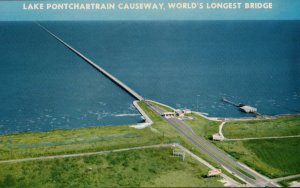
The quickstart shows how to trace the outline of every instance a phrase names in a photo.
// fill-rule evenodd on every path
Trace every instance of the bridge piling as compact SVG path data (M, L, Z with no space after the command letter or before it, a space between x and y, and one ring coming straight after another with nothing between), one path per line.
M61 39L39 23L35 23L39 26L49 34L52 36L68 48L81 58L88 63L93 67L100 72L109 79L120 87L136 99L140 101L144 100L143 97L129 87L121 81L101 67L85 56L78 51L67 43Z

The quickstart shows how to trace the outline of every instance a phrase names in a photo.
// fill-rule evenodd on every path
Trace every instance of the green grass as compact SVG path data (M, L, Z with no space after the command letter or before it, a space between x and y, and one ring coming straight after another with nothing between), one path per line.
M215 167L217 168L221 168L222 167L209 157L203 154L200 149L196 148L195 145L182 135L167 122L160 116L158 115L146 106L143 102L139 102L140 107L144 110L153 121L154 123L155 124L151 125L150 129L155 129L154 132L158 132L160 135L164 143L170 143L175 142L180 144L205 160ZM203 117L198 116L200 120Z
M216 142L214 143L228 153L242 162L253 168L259 172L273 178L291 175L300 173L300 162L299 158L300 154L300 138L288 138L284 139L257 140L238 141Z
M300 161L298 156L300 156L300 138L288 138L284 139L260 140L235 141L225 142L212 142L237 159L258 171L272 178L296 174L300 172ZM300 134L299 116L297 117L282 118L270 120L241 121L235 122L227 122L225 125L226 132L225 136L229 138L235 138L263 136L279 136ZM190 115L197 119L186 121L191 127L195 133L207 139L210 139L212 134L217 133L220 122L211 121L194 114ZM259 135L252 135L254 134L253 130L244 128L248 126L257 126L260 131Z
M48 132L30 133L25 133L10 135L0 136L0 160L21 158L43 156L87 152L109 150L114 149L165 143L171 143L175 142L182 145L197 155L201 157L217 168L221 168L217 163L207 156L205 155L188 140L178 132L160 116L147 107L148 106L142 102L138 102L142 108L154 122L150 127L141 130L132 128L125 125L121 126L94 127L68 130L56 130ZM209 122L204 122L205 125L209 126ZM200 123L202 117L198 116Z
M180 158L171 156L172 148L161 148L159 149L151 149L139 150L115 153L111 153L106 155L100 155L72 158L38 161L4 164L0 164L0 187L109 187L125 186L128 187L150 186L169 187L173 186L177 187L182 186L196 187L203 186L210 186L217 187L224 186L218 181L221 177L205 178L208 169L204 166L193 159L188 155L184 161Z
M180 144L202 158L208 162L213 166L217 168L222 168L222 167L208 156L202 153L200 149L199 149L192 143L175 129L167 122L160 116L158 115L150 109L142 102L138 103L142 108L154 122L154 123L151 127L155 128L155 129L160 131L161 137L162 135L164 139L163 139L165 143L167 143L176 142ZM210 134L216 130L218 130L218 126L219 122L210 121L196 114L190 114L190 116L194 116L196 118L193 120L189 120L188 122L191 126L193 128L197 129L201 132L202 128L200 127L205 126L208 131L206 131L207 138L208 137L212 136Z
M223 133L226 138L241 138L258 137L279 136L283 136L300 135L300 116L295 116L297 117L282 118L266 120L239 121L229 122L228 122L224 125L223 129Z
M48 132L30 133L26 133L2 136L0 138L0 159L11 159L29 157L59 154L104 150L108 150L118 148L151 144L156 144L161 142L161 136L152 132L150 129L139 130L125 126L108 126L106 127L94 127L77 129L67 130L56 130Z
M148 107L144 102L139 102L139 105L150 118L154 123L150 126L153 128L157 130L160 134L160 136L164 136L164 139L168 139L168 142L173 141L175 141L180 142L181 138L180 140L181 137L177 131L167 122L159 115L158 115L150 109Z
M205 138L210 139L211 139L212 135L216 133L218 133L219 128L218 128L221 122L212 121L204 118L197 114L193 113L189 114L186 115L186 116L195 118L192 120L185 120L186 123L191 126L191 127L195 133ZM157 103L153 102L151 103L162 108L168 111L173 111L173 110L167 107Z
M193 113L187 115L194 118L193 120L188 120L186 121L188 125L190 125L194 132L199 135L207 139L211 139L212 135L218 132L218 127L221 122L211 121L204 118L198 115L198 114ZM190 150L194 153L196 154L207 161L215 167L218 168L222 168L221 166L214 161L209 157L205 155L185 138L183 136L180 140L182 145ZM178 138L178 132L173 129L170 129L170 125L164 120L159 116L158 116L152 111L148 108L142 103L138 104L144 109L147 114L149 114L151 119L156 120L153 122L160 122L160 125L167 127L165 128L169 127L167 131L171 131L172 133L172 137L173 137L177 135ZM236 177L229 173L224 169L223 168L223 173L230 177L237 182L243 184L245 184L245 182ZM153 104L163 108L166 110L171 111L173 110L167 108L167 107L160 105L156 103L153 103Z
M234 157L261 173L273 178L300 173L300 161L297 156L300 156L300 138L288 138L290 139L258 140L239 141L221 142L213 142L218 146ZM257 130L261 130L260 136L267 136L274 135L278 136L296 134L299 129L299 117L290 117L288 118L281 118L270 120L239 121L237 122L227 122L224 126L233 130L235 125L237 127L254 126L262 126ZM191 127L195 133L207 139L211 139L212 135L218 132L219 126L221 122L211 121L204 118L196 114L192 113L190 116L195 119L186 121ZM248 132L245 132L233 131L232 136L233 134L249 137ZM209 158L198 153L202 157L209 161ZM271 128L273 131L268 132ZM279 132L283 130L283 134Z
M141 102L141 106L155 123L150 127L143 129L139 129L131 128L125 125L121 126L116 126L94 127L76 129L62 130L57 130L46 132L24 133L0 136L0 160L21 158L63 154L96 151L107 150L130 147L174 142L182 142L181 138L175 129L172 127L158 115L151 111L145 104Z
M147 107L146 103L139 102L140 107L143 109L154 122L150 127L143 129L139 129L131 128L125 125L121 126L117 126L95 127L75 129L63 130L57 130L46 132L28 133L24 133L0 136L0 160L33 157L74 153L108 150L131 147L157 144L162 143L171 143L175 142L181 144L185 147L208 161L216 167L220 167L216 163L206 156L201 153L200 150L195 148L193 144L180 134L160 116Z
M195 118L193 120L189 120L185 121L188 125L190 125L194 132L198 135L203 137L207 139L211 139L212 135L216 133L218 133L219 129L219 124L220 126L221 122L219 122L208 120L194 113L193 113L188 116Z
M278 183L283 186L286 187L290 187L290 184L295 181L300 182L300 177L296 177L298 178L293 178L285 180L279 181Z

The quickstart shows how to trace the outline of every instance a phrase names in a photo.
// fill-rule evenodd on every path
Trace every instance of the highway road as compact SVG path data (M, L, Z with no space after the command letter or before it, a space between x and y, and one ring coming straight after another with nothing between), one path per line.
M191 128L183 121L175 117L171 118L165 118L165 120L171 124L175 129L183 135L189 140L205 154L227 169L229 171L236 176L241 178L246 182L248 186L263 187L279 187L279 185L275 183L270 179L261 175L253 170L246 167L240 163L228 154L220 149L210 142L203 138L195 134ZM151 103L146 101L146 104L153 110L160 115L167 111ZM249 176L245 175L245 173L250 174L252 176L256 178L254 179L250 178ZM239 172L240 170L244 171L246 173Z

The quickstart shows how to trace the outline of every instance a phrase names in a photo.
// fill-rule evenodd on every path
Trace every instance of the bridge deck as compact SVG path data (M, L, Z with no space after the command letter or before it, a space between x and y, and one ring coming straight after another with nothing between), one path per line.
M119 86L128 93L138 100L143 100L143 97L137 93L121 81L112 75L104 69L89 59L74 48L65 42L61 39L46 28L38 23L37 23L39 26L56 39L72 51L88 63L103 74L108 78Z

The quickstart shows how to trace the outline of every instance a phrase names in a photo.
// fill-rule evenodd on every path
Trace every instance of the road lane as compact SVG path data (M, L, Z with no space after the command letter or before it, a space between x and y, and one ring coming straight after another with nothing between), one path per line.
M225 152L221 150L213 144L201 137L194 133L192 129L183 121L176 118L165 118L165 120L171 124L174 128L188 139L193 143L204 153L208 156L213 159L221 165L225 167L237 176L244 180L250 186L263 187L267 186L272 187L279 187L279 185L271 181L270 179L252 171L239 164L235 159ZM160 115L167 111L161 108L146 101L146 104L153 110ZM238 170L239 169L252 176L256 178L254 180Z

